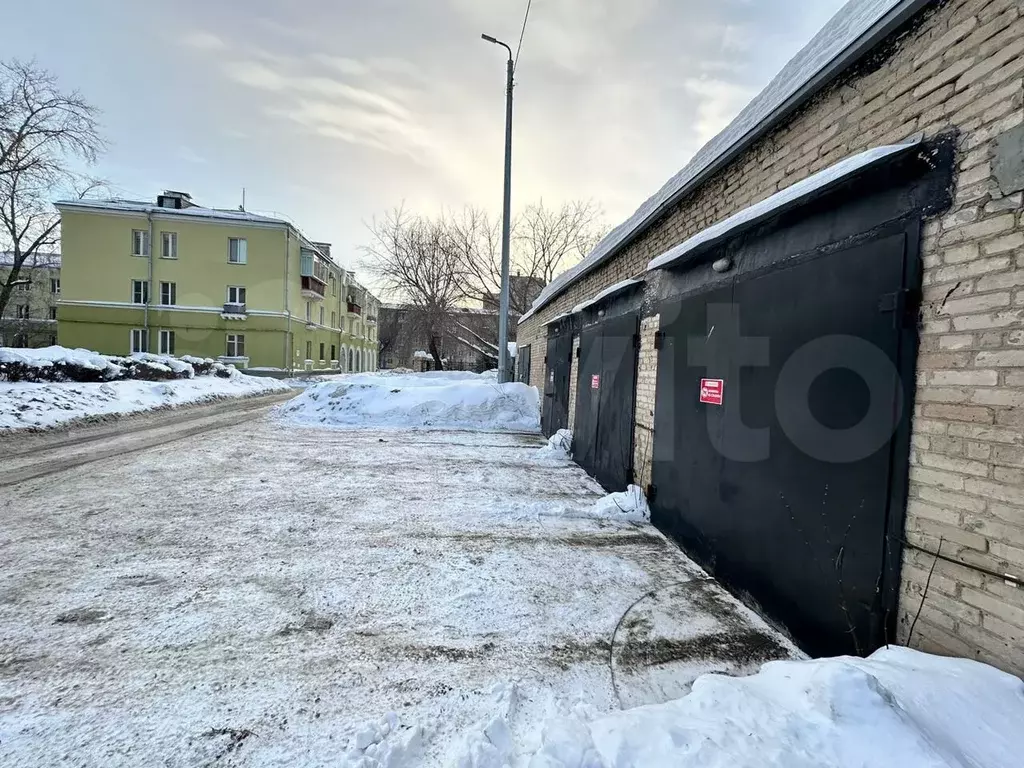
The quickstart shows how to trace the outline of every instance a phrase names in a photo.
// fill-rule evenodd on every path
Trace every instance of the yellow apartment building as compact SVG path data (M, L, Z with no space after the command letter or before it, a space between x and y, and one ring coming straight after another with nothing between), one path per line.
M61 290L57 314L57 334L60 345L116 354L144 351L217 358L244 368L375 370L377 366L377 321L379 301L358 283L353 273L332 260L330 244L308 240L290 221L243 211L208 208L195 204L186 192L164 191L154 203L123 200L66 200L55 203L61 215L62 243Z

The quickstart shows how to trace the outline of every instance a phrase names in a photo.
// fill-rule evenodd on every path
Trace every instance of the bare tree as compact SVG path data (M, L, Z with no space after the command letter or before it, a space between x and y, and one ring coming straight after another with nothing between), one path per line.
M555 276L587 255L606 232L600 222L602 211L592 200L566 202L558 209L546 207L542 201L526 207L513 221L510 263L510 274L515 277L510 286L510 312L514 317L525 313L539 289L551 281ZM492 220L484 211L468 207L461 215L450 219L453 236L463 261L465 298L481 302L484 307L498 309L501 280L499 221Z
M59 218L50 201L54 194L72 192L81 198L98 185L72 170L72 163L76 159L91 163L104 145L97 130L96 111L76 92L61 92L54 75L30 63L0 62L0 249L12 253L12 266L0 291L0 317L4 313L25 261L36 253L53 248L59 240Z
M383 288L411 305L427 340L428 350L438 370L443 368L443 341L451 313L462 296L461 262L444 219L433 220L409 214L400 206L370 224L372 243L363 249L365 256L363 266L378 278Z

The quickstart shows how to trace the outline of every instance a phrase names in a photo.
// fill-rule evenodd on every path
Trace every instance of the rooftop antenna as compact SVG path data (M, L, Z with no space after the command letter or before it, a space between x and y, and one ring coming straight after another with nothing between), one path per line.
M241 205L239 206L239 210L244 212L245 210L245 197L246 191L244 187L242 189Z

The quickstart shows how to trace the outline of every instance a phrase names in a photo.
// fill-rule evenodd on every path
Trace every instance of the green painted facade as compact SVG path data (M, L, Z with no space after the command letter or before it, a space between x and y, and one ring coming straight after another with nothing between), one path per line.
M377 301L355 280L354 275L329 258L329 246L308 241L293 225L283 221L195 207L182 210L133 203L142 210L126 210L122 204L57 203L62 215L62 293L58 308L58 343L117 355L137 351L140 341L148 341L148 351L163 353L173 331L173 353L226 359L250 367L299 368L337 367L342 370L374 370L377 366ZM244 264L238 257L238 240L245 242ZM244 307L239 305L243 289Z

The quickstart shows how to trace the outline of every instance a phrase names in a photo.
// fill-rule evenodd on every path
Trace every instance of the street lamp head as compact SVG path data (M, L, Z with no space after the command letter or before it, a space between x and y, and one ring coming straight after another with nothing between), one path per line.
M499 40L492 36L486 34L482 34L481 37L484 40L503 47L508 51L509 59L511 62L512 58L512 51L510 47L505 43L503 41Z

